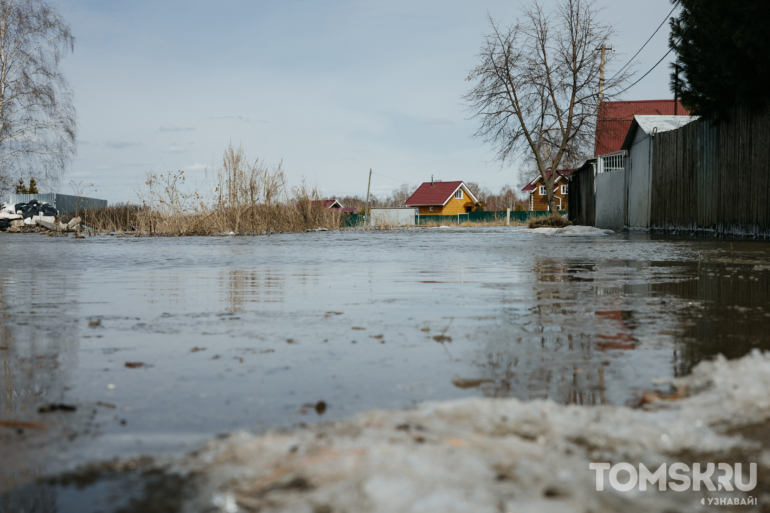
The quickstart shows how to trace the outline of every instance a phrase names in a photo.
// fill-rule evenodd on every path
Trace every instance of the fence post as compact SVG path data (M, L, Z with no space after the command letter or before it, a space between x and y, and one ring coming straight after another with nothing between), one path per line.
M511 210L509 206L507 209L506 226L509 226L510 224L510 214Z

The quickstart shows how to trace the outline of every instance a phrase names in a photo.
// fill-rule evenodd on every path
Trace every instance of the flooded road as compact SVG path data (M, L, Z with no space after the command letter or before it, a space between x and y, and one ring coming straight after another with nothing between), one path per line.
M684 375L698 362L721 353L735 359L755 348L770 349L770 245L766 242L718 241L632 233L606 236L560 237L529 233L523 228L439 228L371 232L351 231L220 238L94 238L75 240L23 235L0 236L0 422L0 492L42 475L69 469L82 462L138 455L188 452L216 435L238 429L263 430L343 419L372 408L397 409L427 401L476 396L550 399L561 404L631 404L663 378ZM57 406L76 406L74 413Z

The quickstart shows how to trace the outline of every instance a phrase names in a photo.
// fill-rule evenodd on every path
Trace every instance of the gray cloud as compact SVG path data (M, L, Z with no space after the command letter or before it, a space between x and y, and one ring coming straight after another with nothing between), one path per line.
M157 131L162 133L167 132L176 132L193 131L197 129L193 127L181 127L174 125L165 125L160 127L159 127Z
M210 117L207 119L212 120L226 119L233 120L239 120L245 122L250 122L250 119L242 116L237 116L228 115L224 116Z
M139 143L124 141L108 141L103 145L110 149L123 149L140 145Z
M186 151L186 148L180 145L173 143L170 146L163 150L162 151L166 153L181 153Z

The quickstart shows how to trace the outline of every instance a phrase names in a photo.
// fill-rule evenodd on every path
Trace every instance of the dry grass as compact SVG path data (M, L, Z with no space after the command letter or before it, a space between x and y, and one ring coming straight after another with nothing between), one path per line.
M340 224L340 214L313 203L321 198L316 188L307 186L304 181L297 187L287 190L285 175L280 164L271 169L258 160L248 161L242 149L230 146L224 153L221 167L211 176L207 175L203 189L191 189L187 187L184 171L173 172L165 175L147 171L143 186L138 192L142 205L119 205L102 210L79 213L85 226L101 231L115 231L132 232L136 235L163 236L234 234L251 234L277 232L296 232L317 228L337 229ZM214 187L208 190L204 186L212 182Z
M527 224L528 228L542 228L546 227L553 228L562 228L571 225L571 222L565 219L561 215L555 214L549 215L551 216L535 217L531 218Z
M100 231L105 231L109 232L118 231L134 231L139 224L139 218L144 207L127 203L108 206L106 209L78 211L75 215L81 217L81 225Z

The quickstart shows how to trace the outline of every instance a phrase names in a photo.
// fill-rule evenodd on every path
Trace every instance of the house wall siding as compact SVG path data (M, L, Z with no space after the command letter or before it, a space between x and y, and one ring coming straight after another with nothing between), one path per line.
M536 190L532 192L532 211L544 211L549 210L547 195L539 195L539 189L541 182L536 183ZM556 183L557 187L554 196L561 199L561 205L560 210L568 210L568 194L561 194L561 185L567 185L566 180L562 179ZM557 208L559 205L559 200L557 199Z
M621 230L623 227L625 211L625 197L624 193L625 183L625 171L621 169L597 174L595 178L596 180L596 202L595 225L598 228L616 230Z
M419 207L419 215L453 215L466 213L466 207L473 207L473 202L468 197L465 192L462 199L457 199L453 197L443 206L434 206L432 212L430 211L430 207Z
M625 194L627 205L626 211L625 226L632 227L648 228L650 224L650 208L652 179L651 168L652 153L651 138L639 128L636 132L632 146L629 151L629 156L626 167Z

